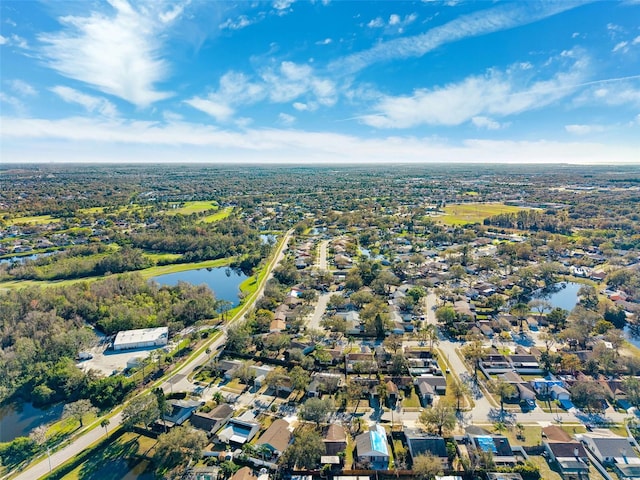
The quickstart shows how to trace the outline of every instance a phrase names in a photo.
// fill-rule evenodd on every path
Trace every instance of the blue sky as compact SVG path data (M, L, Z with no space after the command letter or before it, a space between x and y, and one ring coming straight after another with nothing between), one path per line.
M232 2L207 0L165 1L20 1L4 0L0 7L0 162L287 162L296 164L314 162L491 162L640 163L640 0L603 1L321 1Z

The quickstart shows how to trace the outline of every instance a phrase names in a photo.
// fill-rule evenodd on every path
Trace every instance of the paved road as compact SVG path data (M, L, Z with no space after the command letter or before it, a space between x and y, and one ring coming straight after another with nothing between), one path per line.
M46 458L42 461L28 467L16 476L14 480L32 480L40 478L48 474L50 470L49 464L54 469L75 456L106 435L105 429L98 427L77 437L67 446L51 454L50 463ZM209 354L203 352L182 366L178 368L172 377L174 381L170 379L162 384L162 388L166 391L189 391L193 389L195 385L187 379L188 374L198 366L208 360ZM244 311L242 315L232 320L229 324L241 321L261 295L265 285L272 275L273 268L283 259L293 230L286 232L281 249L274 260L269 266L269 271L265 279L260 286L252 302ZM119 413L110 418L109 432L122 423L122 414ZM209 347L212 351L220 347L226 339L224 327L222 335L214 340Z
M326 310L329 299L333 293L329 292L330 293L324 293L319 296L313 313L308 319L307 324L307 328L314 329L322 329L320 322Z
M319 250L318 259L316 265L320 270L328 270L327 259L327 246L329 242L328 240L322 240L319 245Z

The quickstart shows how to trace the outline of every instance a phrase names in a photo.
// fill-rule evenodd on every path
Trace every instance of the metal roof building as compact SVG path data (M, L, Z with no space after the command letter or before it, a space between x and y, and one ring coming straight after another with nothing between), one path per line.
M114 351L150 347L167 345L168 341L168 327L159 327L157 328L153 328L119 331L116 337L113 344Z

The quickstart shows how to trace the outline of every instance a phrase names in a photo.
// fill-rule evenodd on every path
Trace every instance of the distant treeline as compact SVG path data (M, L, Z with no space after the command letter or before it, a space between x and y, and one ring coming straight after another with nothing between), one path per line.
M571 233L570 225L552 210L545 211L537 210L521 210L514 213L504 213L492 216L484 220L484 225L488 225L506 228L511 228L523 230L542 230L554 233L568 234Z

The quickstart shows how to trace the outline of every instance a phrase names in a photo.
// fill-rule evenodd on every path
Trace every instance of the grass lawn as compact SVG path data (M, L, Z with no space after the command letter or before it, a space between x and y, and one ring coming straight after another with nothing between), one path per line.
M204 217L201 221L205 223L213 223L221 220L228 217L231 213L234 207L226 207L222 209L211 215Z
M403 408L420 408L421 406L418 394L416 392L412 392L411 396L407 396L409 397L403 395L403 398L401 403Z
M190 201L188 202L184 202L181 207L176 208L172 208L164 213L169 215L173 215L177 214L188 215L195 213L199 213L211 210L219 209L217 202L213 201ZM175 204L176 206L179 204Z
M482 222L485 218L504 213L514 213L523 209L521 207L509 206L498 203L470 203L468 204L463 204L449 205L444 207L444 215L437 218L444 223L450 225L462 225L470 223L475 223Z
M540 426L532 425L525 425L523 432L524 440L516 438L517 433L517 429L515 427L510 430L502 432L509 440L509 442L515 445L527 445L532 446L541 444L541 432L542 428Z
M12 225L26 224L33 225L35 224L38 225L60 222L60 219L54 218L50 215L42 215L38 216L30 216L18 217L11 219L6 220L7 225L11 226Z
M544 457L531 455L529 458L532 463L539 467L540 471L540 478L546 480L562 480L562 477L559 472L551 468ZM593 477L589 477L590 479Z
M182 257L182 254L162 253L147 253L145 252L143 257L147 258L156 264L161 261L167 261L171 262L176 260Z

